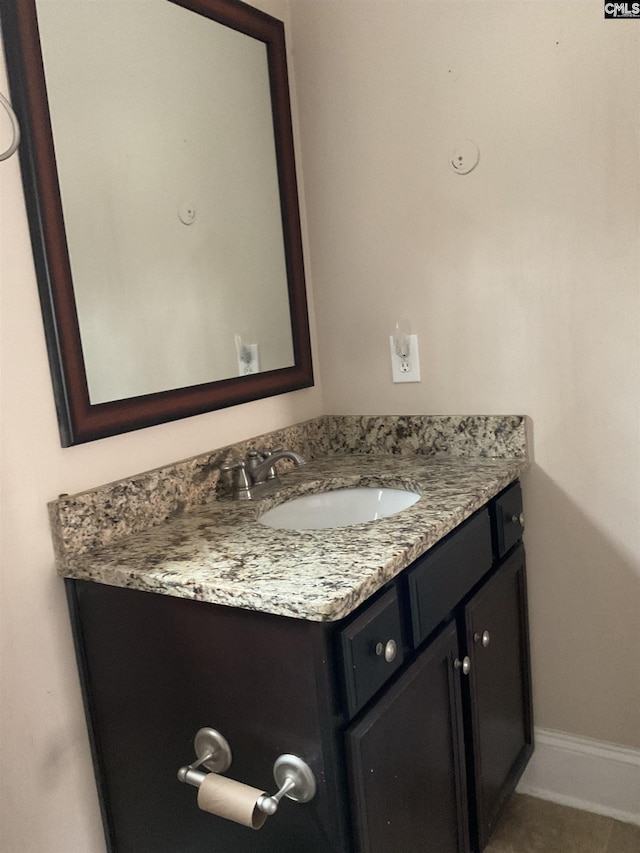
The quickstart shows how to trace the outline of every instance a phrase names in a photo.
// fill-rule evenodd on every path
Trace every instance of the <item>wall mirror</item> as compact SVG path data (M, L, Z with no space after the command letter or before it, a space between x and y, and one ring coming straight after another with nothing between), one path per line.
M13 102L24 130L20 158L62 443L66 446L313 385L283 23L237 0L2 0L2 27Z

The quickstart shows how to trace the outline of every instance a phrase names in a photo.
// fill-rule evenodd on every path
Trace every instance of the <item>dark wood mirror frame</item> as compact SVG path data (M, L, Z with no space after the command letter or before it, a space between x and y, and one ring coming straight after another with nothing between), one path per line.
M62 445L69 446L250 401L311 386L313 379L307 308L283 22L236 0L167 0L266 43L267 50L287 273L295 366L132 398L91 405L81 342L58 179L34 0L0 0L1 21L13 104L21 122L22 138L19 155Z

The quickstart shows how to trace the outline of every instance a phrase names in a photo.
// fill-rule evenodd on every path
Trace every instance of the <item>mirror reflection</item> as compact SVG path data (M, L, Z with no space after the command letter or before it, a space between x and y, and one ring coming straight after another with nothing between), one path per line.
M166 0L115 3L110 0L37 0L36 4L55 156L90 405L294 366L294 355L266 43Z

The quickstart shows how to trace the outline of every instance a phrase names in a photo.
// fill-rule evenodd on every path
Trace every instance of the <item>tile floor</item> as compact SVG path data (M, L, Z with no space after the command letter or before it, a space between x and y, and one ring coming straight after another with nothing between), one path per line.
M640 853L640 827L616 821L610 818L563 806L523 795L515 795L510 802L484 853Z

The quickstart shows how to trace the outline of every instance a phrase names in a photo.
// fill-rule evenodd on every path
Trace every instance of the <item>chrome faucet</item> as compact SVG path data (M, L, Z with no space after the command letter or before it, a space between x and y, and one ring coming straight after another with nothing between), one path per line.
M258 451L250 451L245 460L233 463L226 463L221 466L221 470L232 474L233 498L237 500L250 500L261 496L267 486L279 482L275 464L282 459L292 460L296 466L305 464L305 459L299 454L290 450L281 449L273 451L268 450Z

